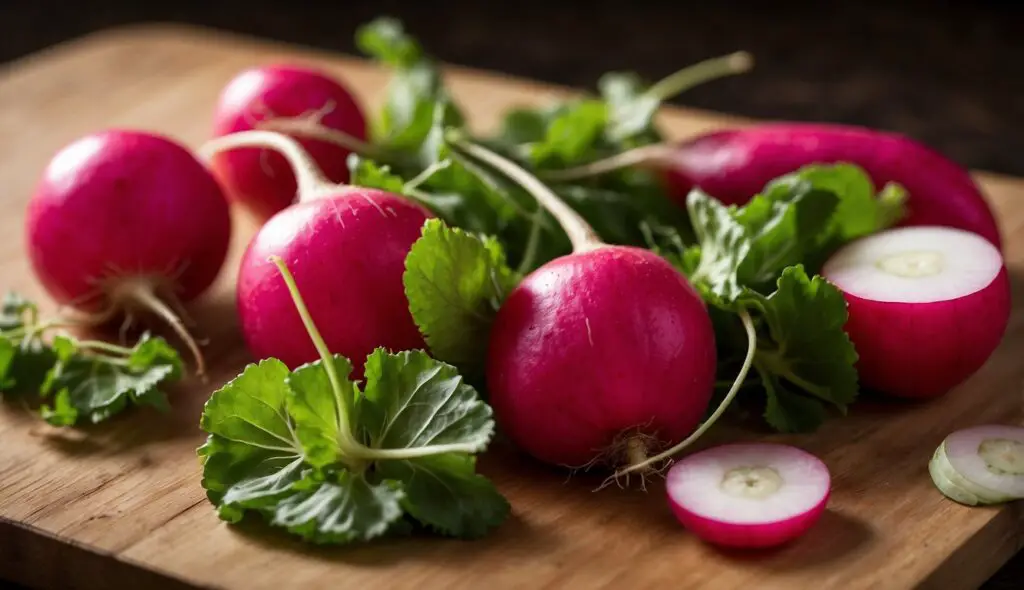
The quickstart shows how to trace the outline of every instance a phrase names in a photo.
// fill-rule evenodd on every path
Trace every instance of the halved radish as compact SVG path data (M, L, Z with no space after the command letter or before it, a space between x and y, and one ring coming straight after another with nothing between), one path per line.
M843 291L850 308L846 329L860 356L857 366L863 385L890 395L913 398L935 397L948 392L979 370L1000 343L1009 319L1011 302L1009 277L999 250L987 240L974 233L948 227L924 226L889 230L853 242L838 251L825 264L821 274Z
M718 545L737 548L761 548L775 546L791 541L808 531L819 519L826 507L831 487L830 473L824 463L812 454L792 446L769 443L746 443L719 446L693 454L677 462L667 473L667 490L671 508L681 523L704 541Z
M962 504L971 505L1002 503L1024 498L1024 428L1005 425L981 425L959 430L949 435L936 450L929 464L929 471L936 486L944 495Z

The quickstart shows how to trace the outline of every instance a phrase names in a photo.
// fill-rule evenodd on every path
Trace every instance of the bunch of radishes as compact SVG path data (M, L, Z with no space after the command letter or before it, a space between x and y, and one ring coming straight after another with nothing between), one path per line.
M244 338L254 358L276 357L292 368L318 358L271 257L280 257L288 266L327 345L359 367L375 347L402 350L426 347L402 287L406 256L434 211L404 194L349 185L348 154L374 148L362 108L340 80L299 65L268 65L244 71L228 83L215 110L214 139L203 146L201 160L172 138L139 130L107 130L77 140L55 156L29 205L27 238L34 271L54 299L101 323L125 312L153 311L176 328L193 349L201 371L202 356L182 322L183 305L200 296L213 282L225 262L231 230L230 201L262 222L237 268L237 306ZM580 467L603 457L617 467L645 461L649 451L681 448L698 435L715 387L716 337L706 306L688 280L663 258L644 248L604 243L578 214L520 166L459 135L446 138L454 150L500 171L530 192L563 226L574 252L549 261L523 279L503 302L491 329L487 354L487 391L503 430L519 447L544 462ZM742 204L772 179L812 163L850 162L864 168L878 185L896 181L910 193L905 227L884 231L847 244L826 262L821 273L844 293L850 309L847 330L860 356L857 367L864 385L900 397L934 397L951 390L980 368L999 343L1009 318L1010 294L997 225L980 192L962 168L910 139L863 129L818 125L777 124L709 133L680 145L659 145L549 177L582 178L626 165L662 167L680 203L695 185L728 204ZM743 445L704 451L676 464L668 475L668 492L679 518L696 533L717 543L748 546L777 544L804 532L823 510L830 492L828 469L803 451L778 445ZM326 134L269 132L261 122L308 116Z

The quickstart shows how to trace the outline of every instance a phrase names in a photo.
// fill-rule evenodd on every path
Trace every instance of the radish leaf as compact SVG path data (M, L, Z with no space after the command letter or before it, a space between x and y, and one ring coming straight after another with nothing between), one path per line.
M475 472L475 461L473 457L459 454L445 454L413 460L385 462L380 465L380 473L385 478L405 482L403 505L410 514L426 526L441 533L468 538L482 537L506 518L510 511L510 505L489 480ZM472 498L476 501L466 502L465 498Z
M424 226L422 236L415 242L406 258L406 269L403 276L405 291L413 318L423 335L433 356L454 365L467 375L481 376L491 323L506 295L520 279L519 275L507 266L501 245L491 237L479 237L457 228L450 228L438 220L428 220Z
M212 394L199 423L209 438L197 451L203 463L203 487L221 519L236 523L251 511L273 525L313 543L345 543L405 532L414 522L446 535L471 538L483 535L501 523L510 511L508 503L487 479L476 474L472 452L484 450L495 432L491 411L452 366L433 359L420 350L391 353L379 349L368 357L365 367L365 392L347 378L352 366L343 356L333 356L337 388L320 360L291 370L274 358L250 365L237 377ZM339 427L341 419L349 420L346 436Z

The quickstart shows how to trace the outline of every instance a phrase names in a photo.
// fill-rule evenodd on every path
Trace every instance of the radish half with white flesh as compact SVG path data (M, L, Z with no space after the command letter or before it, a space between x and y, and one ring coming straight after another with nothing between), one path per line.
M842 290L850 308L846 329L859 355L857 368L864 386L896 397L926 398L944 395L980 369L1000 343L1009 319L1011 303L1009 277L999 250L982 236L954 228L921 226L888 230L847 244L824 264L822 275Z
M982 425L956 431L948 436L936 450L929 464L929 472L936 487L946 496L961 504L970 505L998 504L1024 498L1024 428L1005 425Z
M672 510L682 524L704 541L717 545L735 548L763 548L781 545L803 535L818 521L825 509L830 496L831 482L828 468L820 459L805 451L787 444L724 444L687 456L673 465L666 476L666 490Z

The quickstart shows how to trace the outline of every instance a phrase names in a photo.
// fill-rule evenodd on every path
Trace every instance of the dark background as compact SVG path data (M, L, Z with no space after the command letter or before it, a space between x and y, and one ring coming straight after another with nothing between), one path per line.
M0 64L85 33L122 24L157 21L191 23L353 54L354 28L380 14L396 15L441 60L557 83L592 88L600 74L609 70L633 70L652 80L705 58L746 48L758 62L753 73L700 86L675 100L680 104L754 117L851 123L898 131L923 140L968 167L1024 176L1024 2L944 1L770 2L650 0L570 2L521 0L514 3L455 1L324 0L320 2L250 0L196 2L0 0ZM1024 558L1017 557L985 589L1024 589Z

